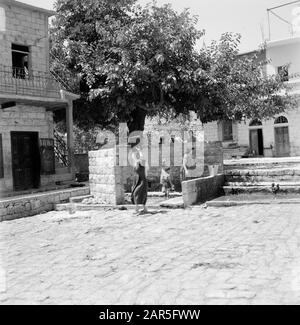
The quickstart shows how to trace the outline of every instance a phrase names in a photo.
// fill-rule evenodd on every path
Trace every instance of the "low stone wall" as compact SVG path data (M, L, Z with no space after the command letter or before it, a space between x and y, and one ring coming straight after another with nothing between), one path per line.
M20 196L16 197L10 197L0 200L0 221L12 220L24 217L32 216L41 213L50 211L54 209L54 205L60 203L68 202L71 197L82 196L90 194L89 187L81 187L79 188L75 188L60 190L46 192L27 195Z
M91 195L92 195L102 203L111 204L115 205L124 203L124 189L122 173L122 167L117 166L117 162L116 147L113 148L101 149L94 151L89 151L89 182Z
M206 201L217 197L222 194L223 190L223 186L225 181L224 174L218 174L218 175L199 178L182 182L182 190L184 205L185 207L192 205L196 203L202 203Z

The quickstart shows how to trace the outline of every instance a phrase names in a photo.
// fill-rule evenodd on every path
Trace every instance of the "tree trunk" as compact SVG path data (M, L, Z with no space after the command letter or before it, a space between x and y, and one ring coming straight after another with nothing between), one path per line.
M134 131L144 131L145 120L146 116L146 111L140 108L136 108L131 114L132 120L127 123L128 125L129 133L133 132Z

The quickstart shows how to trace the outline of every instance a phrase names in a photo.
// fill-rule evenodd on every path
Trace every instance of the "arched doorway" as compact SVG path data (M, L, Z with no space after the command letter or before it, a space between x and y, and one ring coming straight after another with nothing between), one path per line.
M250 122L249 127L249 134L250 150L252 155L255 156L263 156L264 154L263 132L262 127L262 123L259 119L255 119Z
M283 116L279 116L279 117L275 119L274 126L275 149L276 156L279 157L285 157L290 156L290 148L289 133L288 120L287 118Z

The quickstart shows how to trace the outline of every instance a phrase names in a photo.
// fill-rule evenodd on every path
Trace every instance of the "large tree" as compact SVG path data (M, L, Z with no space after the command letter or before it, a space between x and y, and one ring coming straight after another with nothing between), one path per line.
M257 59L257 55L245 56L238 56L239 36L225 33L219 42L215 42L197 52L195 45L204 32L196 28L197 19L186 10L180 13L175 12L169 4L159 7L154 3L144 7L138 6L135 0L57 0L56 5L57 14L51 30L52 52L67 69L80 76L82 99L75 110L76 116L83 124L93 121L101 125L116 124L121 121L127 121L130 131L143 130L146 116L186 113L190 110L195 110L203 123L221 119L231 119L240 120L251 117L267 118L286 109L291 102L288 96L283 95L285 87L280 77L268 77L262 74L264 62Z

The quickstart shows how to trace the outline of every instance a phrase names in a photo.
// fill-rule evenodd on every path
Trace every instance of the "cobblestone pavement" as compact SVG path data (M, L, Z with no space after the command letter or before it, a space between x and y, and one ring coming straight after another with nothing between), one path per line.
M97 211L69 213L65 212L52 212L34 217L0 223L0 250L2 257L0 269L0 304L7 304L164 304L300 304L300 205L277 205L263 206L255 205L229 208L205 208L197 207L187 210L172 210L135 217L131 211Z

